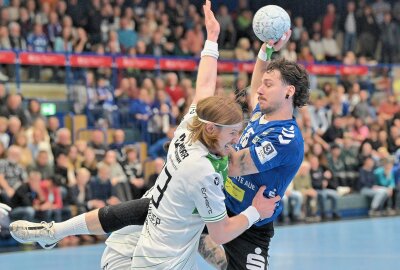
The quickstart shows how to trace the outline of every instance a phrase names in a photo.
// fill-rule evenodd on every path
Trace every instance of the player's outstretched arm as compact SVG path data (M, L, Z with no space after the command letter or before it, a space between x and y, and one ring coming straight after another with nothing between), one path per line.
M269 62L273 51L279 51L287 42L290 38L292 31L289 29L284 35L285 38L280 40L274 44L274 40L270 40L268 43L264 43L261 48L256 61L252 75L250 87L251 107L253 110L258 102L257 99L257 90L260 86L263 73Z
M195 96L193 102L195 105L200 100L214 95L215 91L217 76L217 60L219 55L218 50L218 46L217 42L220 31L220 26L213 13L211 9L211 1L207 0L203 7L205 18L205 24L207 32L207 40L203 49L198 69L198 73L196 83L196 89Z
M276 205L276 203L281 199L280 195L273 198L266 198L263 194L266 188L264 185L258 191L252 202L252 206L249 207L244 211L238 215L233 217L226 217L222 220L217 222L210 222L206 223L209 234L214 242L218 244L223 244L228 242L235 238L249 228L255 223L260 220L271 217L274 213Z

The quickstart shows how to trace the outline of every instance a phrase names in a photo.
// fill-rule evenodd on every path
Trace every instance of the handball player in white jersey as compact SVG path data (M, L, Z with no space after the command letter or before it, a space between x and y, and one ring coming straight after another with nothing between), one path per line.
M218 48L216 43L219 33L219 26L210 8L211 4L208 0L204 7L207 35L207 39L199 66L195 97L190 110L178 128L169 149L166 164L157 181L151 195L149 210L144 212L147 216L138 245L133 255L132 269L146 268L155 269L196 269L195 257L201 232L206 224L211 238L218 244L223 244L235 238L259 220L272 216L275 209L275 203L280 200L280 196L268 199L263 196L265 186L261 186L251 205L235 217L228 217L224 202L223 184L226 179L228 162L226 156L229 151L229 146L237 142L242 128L243 115L240 107L233 101L220 97L213 97L217 73ZM102 234L124 227L126 219L131 224L140 224L138 215L129 214L129 206L136 210L149 203L145 198L112 207L107 207L78 216L61 223L44 223L40 224L23 221L17 221L10 225L10 230L14 238L21 242L36 241L45 248L53 248L58 240L70 234ZM114 246L109 242L109 248L122 251L126 250L121 246ZM114 234L113 238L118 238L118 234ZM105 261L105 270L109 266ZM109 256L110 262L114 258Z

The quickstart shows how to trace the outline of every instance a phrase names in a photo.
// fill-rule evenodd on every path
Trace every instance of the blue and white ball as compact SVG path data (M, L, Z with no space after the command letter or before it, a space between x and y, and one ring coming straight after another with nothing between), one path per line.
M282 8L276 5L268 5L259 9L256 13L253 19L253 30L255 34L261 41L266 42L273 39L275 43L280 39L286 39L285 33L289 30L291 25L291 21L289 16L287 12Z

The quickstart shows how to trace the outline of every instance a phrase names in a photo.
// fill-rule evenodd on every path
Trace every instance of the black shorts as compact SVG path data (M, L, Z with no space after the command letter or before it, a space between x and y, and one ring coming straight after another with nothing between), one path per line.
M259 227L253 226L247 230L242 234L233 240L223 245L224 247L228 263L228 267L227 270L235 270L258 269L263 270L268 268L268 254L270 241L274 234L274 230L273 221L263 226Z

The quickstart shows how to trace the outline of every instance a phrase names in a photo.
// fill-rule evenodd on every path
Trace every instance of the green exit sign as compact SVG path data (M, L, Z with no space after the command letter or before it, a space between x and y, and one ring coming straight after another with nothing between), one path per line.
M45 116L54 115L56 114L56 104L52 103L41 103L41 114Z

